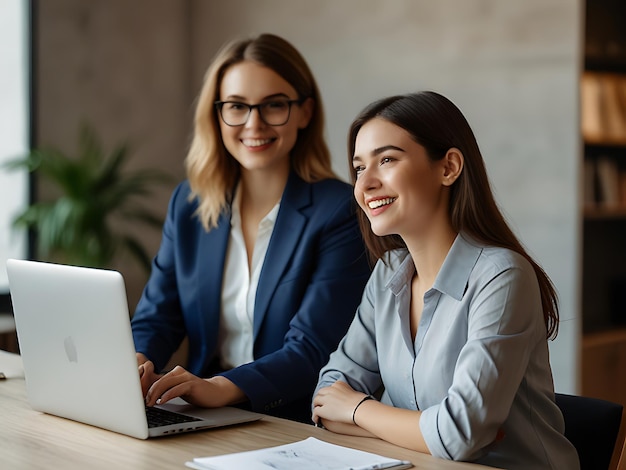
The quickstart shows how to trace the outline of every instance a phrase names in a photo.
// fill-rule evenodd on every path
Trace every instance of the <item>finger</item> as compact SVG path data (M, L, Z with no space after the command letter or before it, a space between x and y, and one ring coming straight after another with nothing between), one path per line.
M186 369L183 367L179 365L177 365L168 373L174 375L179 375L183 374L188 373Z
M145 374L144 375L140 377L140 381L142 392L142 396L146 397L150 386L152 385Z
M319 406L315 406L313 410L311 419L317 426L318 421L322 420L321 419L318 415L317 411L318 411Z
M329 387L324 387L319 389L315 397L316 398L322 398L330 393L331 393L332 389L330 388L333 386L327 386Z
M152 384L158 379L158 375L154 374L154 365L149 361L139 366L140 381L142 389L142 393L144 397L146 397L149 389Z
M146 361L146 362L142 364L139 366L140 374L140 378L149 377L147 378L154 376L155 374L154 368L154 364L150 361Z
M154 406L157 402L157 401L170 387L168 384L168 379L166 376L162 376L152 383L149 387L145 396L145 402L147 406Z
M183 397L189 393L190 387L188 382L184 382L175 386L164 391L164 393L155 400L155 404L160 405L164 404L173 399L179 397Z
M183 369L177 367L177 368L158 378L149 388L146 395L146 404L151 407L155 404L162 404L182 394L182 391L177 394L167 393L171 390L174 389L179 385L187 382L193 380L194 376Z
M312 403L314 407L321 405L321 398L319 392L318 395L317 393L313 399Z

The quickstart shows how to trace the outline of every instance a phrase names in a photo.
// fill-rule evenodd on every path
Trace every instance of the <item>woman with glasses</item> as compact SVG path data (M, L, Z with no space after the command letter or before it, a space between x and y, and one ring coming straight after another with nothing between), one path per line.
M501 214L491 192L485 166L473 132L459 109L446 98L431 91L383 99L370 105L354 120L349 133L349 158L353 166L354 194L360 207L359 218L363 235L372 257L378 260L349 331L322 371L313 403L313 421L335 432L378 437L398 445L447 459L465 460L506 469L578 469L577 451L563 434L564 418L555 402L547 339L556 336L559 321L556 291L547 275L524 249Z
M370 271L358 226L350 185L338 180L331 169L331 159L323 136L324 120L321 97L308 65L293 46L277 36L264 34L256 38L228 43L217 55L207 72L196 109L194 137L186 159L187 179L176 188L171 199L159 251L153 261L152 272L131 322L147 406L180 397L197 406L214 407L238 404L259 412L310 422L310 402L319 371L347 329ZM162 371L185 337L188 341L188 364Z

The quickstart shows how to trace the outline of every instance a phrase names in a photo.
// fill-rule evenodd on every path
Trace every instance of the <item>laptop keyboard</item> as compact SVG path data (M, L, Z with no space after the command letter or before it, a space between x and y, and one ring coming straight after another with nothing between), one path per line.
M151 407L146 407L146 414L149 428L190 422L201 421L201 419L181 414L159 408Z

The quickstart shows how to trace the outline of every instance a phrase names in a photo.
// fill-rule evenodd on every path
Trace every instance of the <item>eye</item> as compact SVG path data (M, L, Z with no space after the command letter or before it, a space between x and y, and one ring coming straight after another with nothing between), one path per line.
M284 110L287 106L288 108L288 103L285 101L269 101L271 102L263 103L263 107L270 110Z
M381 165L392 162L394 159L390 157L383 157L380 162L380 166Z
M224 102L224 107L228 110L239 111L244 109L248 106L244 104L239 102L226 102L225 104Z
M363 165L357 165L359 166L355 166L353 169L354 172L357 177L365 170L365 166Z

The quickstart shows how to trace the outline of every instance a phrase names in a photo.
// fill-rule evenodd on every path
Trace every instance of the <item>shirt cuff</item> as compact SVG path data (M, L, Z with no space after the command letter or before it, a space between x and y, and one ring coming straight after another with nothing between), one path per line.
M438 418L440 405L436 405L422 411L419 423L421 433L428 448L431 454L436 457L449 460L453 460L442 442L439 430Z

